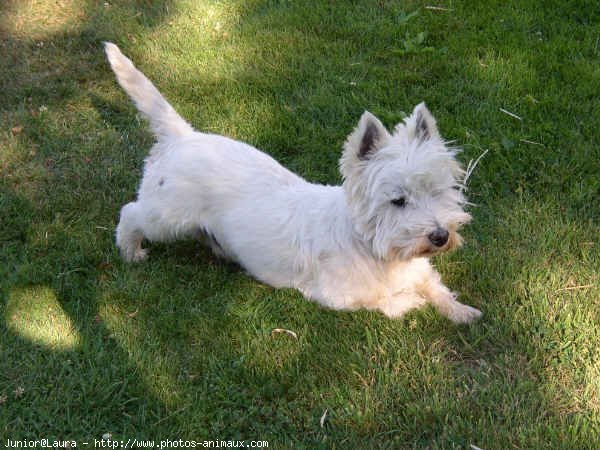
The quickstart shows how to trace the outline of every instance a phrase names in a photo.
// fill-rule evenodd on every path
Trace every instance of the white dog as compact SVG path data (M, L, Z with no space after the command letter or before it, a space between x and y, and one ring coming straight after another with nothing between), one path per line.
M397 317L430 301L444 316L456 323L467 323L481 316L481 311L458 302L426 258L458 246L462 241L456 230L469 220L459 178L464 173L438 133L435 121L423 102L390 134L378 119L368 112L363 114L354 132L348 138L339 164L344 180L341 187L312 184L281 166L271 157L247 144L216 135L197 132L177 114L153 85L114 44L105 43L105 51L120 84L148 119L158 140L146 160L137 200L122 207L115 240L125 261L141 261L148 255L141 245L144 239L163 242L200 234L216 254L237 262L256 278L272 286L297 288L307 297L333 309L377 309L390 317Z

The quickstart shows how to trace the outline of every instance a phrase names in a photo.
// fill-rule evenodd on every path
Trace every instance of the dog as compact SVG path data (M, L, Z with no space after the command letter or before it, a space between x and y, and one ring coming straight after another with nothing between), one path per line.
M169 242L180 238L200 236L216 255L236 262L258 280L276 288L296 288L306 297L335 310L377 309L393 319L429 303L455 324L468 323L482 316L479 310L458 302L429 261L429 257L460 246L462 240L457 230L472 218L463 208L467 205L461 178L465 174L455 157L458 149L448 147L440 135L435 120L423 102L417 105L411 115L389 132L373 114L365 112L345 143L339 166L344 181L341 186L313 184L288 170L266 154L247 144L222 136L195 131L173 108L152 84L113 43L105 43L106 55L119 83L149 122L157 141L145 161L143 174L136 201L122 206L116 233L116 243L125 261L143 261L148 255L141 242Z

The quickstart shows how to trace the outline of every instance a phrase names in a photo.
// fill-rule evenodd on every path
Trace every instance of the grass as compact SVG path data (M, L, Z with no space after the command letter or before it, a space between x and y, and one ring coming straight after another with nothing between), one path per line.
M600 265L600 102L599 11L594 1L546 2L543 7L527 1L448 2L436 11L426 2L179 1L8 0L0 5L0 242L0 441L26 439L99 439L108 432L115 439L237 439L270 441L270 448L470 448L598 448L600 444L600 314L598 269ZM469 181L474 221L465 231L466 247L435 261L449 287L460 292L462 300L485 311L483 320L471 327L456 327L429 308L393 322L374 312L334 313L304 300L298 292L265 287L195 244L152 245L149 261L139 265L122 264L112 240L120 206L134 197L142 162L153 140L108 68L100 44L105 40L116 42L157 85L175 107L199 129L225 134L260 147L312 182L338 183L337 161L342 143L365 108L392 126L423 99L437 118L443 135L461 145L464 164L488 150ZM295 331L299 338L270 332L276 327Z

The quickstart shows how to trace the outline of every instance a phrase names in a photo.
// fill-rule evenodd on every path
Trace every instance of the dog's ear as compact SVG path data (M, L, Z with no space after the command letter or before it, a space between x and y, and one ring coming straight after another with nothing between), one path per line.
M399 124L396 128L397 133L405 129L409 139L414 139L421 142L425 142L433 138L439 139L440 137L435 118L433 116L426 106L424 102L422 102L415 107L411 115L406 119L404 123Z
M382 123L374 115L366 110L360 118L357 128L348 136L345 146L345 154L348 153L348 156L352 156L361 160L368 160L378 150L386 145L390 137L389 133Z

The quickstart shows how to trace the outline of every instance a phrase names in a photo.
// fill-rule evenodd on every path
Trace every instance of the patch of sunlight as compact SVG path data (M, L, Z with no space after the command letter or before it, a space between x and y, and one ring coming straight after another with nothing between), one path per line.
M551 390L554 409L561 415L586 414L592 414L598 416L600 412L600 368L597 362L598 351L594 344L584 343L584 345L571 341L561 343L567 352L571 346L583 351L583 357L578 354L563 358L569 360L560 364L555 363L555 367L549 367L545 373L552 386Z
M181 1L168 20L163 26L168 27L170 32L175 33L175 36L170 36L170 40L174 37L179 37L184 41L182 43L189 45L195 43L190 41L227 38L231 30L240 22L240 14L237 6L235 2L209 2L192 0L194 1ZM162 36L165 30L161 30L160 27L154 31L154 36Z
M240 21L240 13L235 2L180 1L177 8L173 8L172 13L168 20L149 32L148 38L144 44L147 50L145 56L145 65L154 62L153 66L160 70L163 66L165 76L185 79L198 80L229 78L233 80L239 68L244 66L248 58L247 45L234 38ZM165 33L169 35L168 43L161 38Z
M0 27L10 34L16 37L34 39L44 39L57 33L68 31L72 28L78 26L85 18L86 14L83 7L85 3L80 0L29 0L25 1L10 2L4 8L0 21Z
M477 76L486 81L498 84L503 88L516 87L533 80L536 76L536 72L529 64L527 59L517 53L512 54L508 57L500 55L494 50L488 50L484 55L472 58L470 65Z
M136 368L149 392L154 396L170 406L176 405L181 398L176 372L179 364L173 360L173 355L169 356L167 349L161 346L158 338L152 334L151 329L147 327L137 312L130 312L124 311L107 298L107 302L100 302L98 313L113 338L127 355L130 361Z
M73 325L71 320L62 308L53 290L43 286L15 289L10 292L5 312L5 320L8 328L20 336L36 344L42 345L52 349L67 350L77 347L80 343L80 337Z
M598 365L596 358L593 363L588 364L585 370L584 384L585 388L583 395L587 409L595 412L596 414L600 414L600 368Z
M2 130L0 133L0 167L2 170L7 172L14 167L15 164L22 163L28 156L30 157L34 154L28 154L26 147L17 137L12 135L10 130ZM18 130L17 134L21 132L17 124L13 129Z

